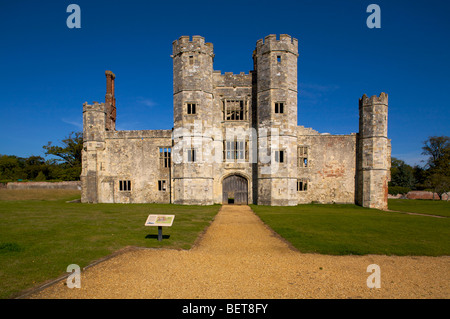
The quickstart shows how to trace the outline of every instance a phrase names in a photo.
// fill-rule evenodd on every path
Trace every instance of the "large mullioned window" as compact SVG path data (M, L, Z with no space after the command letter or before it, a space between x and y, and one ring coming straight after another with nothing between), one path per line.
M247 102L243 100L223 100L223 120L226 121L244 121L248 119L248 111Z
M228 162L231 161L247 161L248 159L248 141L224 141L224 160Z
M167 168L171 167L171 148L167 148L161 147L159 149L159 154L160 168Z
M298 167L308 167L308 147L306 146L299 146L298 149L297 157L298 159Z

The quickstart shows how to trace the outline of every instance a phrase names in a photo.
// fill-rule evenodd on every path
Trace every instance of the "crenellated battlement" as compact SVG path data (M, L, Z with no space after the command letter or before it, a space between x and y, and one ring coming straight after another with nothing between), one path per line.
M90 111L95 111L106 112L105 107L105 103L99 103L95 101L94 100L93 104L88 104L88 102L84 102L83 105L83 112Z
M181 36L179 39L172 42L173 52L172 58L182 53L187 52L197 52L209 55L213 57L214 56L213 49L213 43L205 43L205 39L201 36L196 35L192 36L192 40L189 36Z
M366 94L363 95L361 99L359 99L359 107L361 107L365 105L370 105L383 104L388 105L388 96L386 93L382 92L379 96L374 95L369 98Z
M277 34L270 34L263 39L259 39L256 44L255 52L257 53L263 54L269 51L284 51L292 53L298 55L298 39L294 38L289 35L285 34L281 34L277 40Z
M222 74L221 71L214 71L213 74L214 87L248 87L252 85L252 74L250 73L240 72L239 74L235 74L232 72L225 72L225 74Z

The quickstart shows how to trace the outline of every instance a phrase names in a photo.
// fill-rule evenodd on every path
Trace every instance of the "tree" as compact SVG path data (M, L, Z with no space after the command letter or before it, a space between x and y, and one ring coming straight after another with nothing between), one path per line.
M399 186L411 189L415 187L416 180L415 182L414 172L413 168L402 160L392 157L391 160L391 179L390 186Z
M83 141L82 132L71 132L62 142L62 146L53 145L52 142L48 142L48 144L42 147L46 150L45 155L53 155L60 158L53 160L53 166L50 173L51 177L63 180L79 180L81 172L81 156L83 145Z
M430 156L427 162L428 169L427 172L427 177L425 181L426 185L431 187L438 195L440 199L442 199L442 195L450 190L450 137L446 136L433 136L424 142L423 152L422 154Z
M425 146L422 147L423 153L421 154L430 156L427 162L428 167L431 168L435 167L441 164L441 159L447 155L450 151L450 137L446 136L433 136L429 138L424 142Z
M0 180L13 180L26 178L26 174L24 171L24 160L16 156L4 155L0 155Z
M46 176L45 175L41 170L37 175L35 179L35 181L44 181L46 180Z
M419 189L422 190L426 188L425 182L427 177L427 171L422 167L418 165L415 165L413 168L413 174L416 182L415 187L415 189Z
M25 166L24 167L24 171L25 171L27 175L27 179L32 180L36 178L41 172L45 175L47 174L45 174L48 170L45 164L45 159L40 156L31 156L29 157L24 159Z
M62 141L63 146L58 146L52 145L52 142L47 142L49 143L45 146L42 147L46 150L45 154L60 157L59 161L71 167L81 166L81 155L83 144L82 132L71 132L68 137L63 140Z

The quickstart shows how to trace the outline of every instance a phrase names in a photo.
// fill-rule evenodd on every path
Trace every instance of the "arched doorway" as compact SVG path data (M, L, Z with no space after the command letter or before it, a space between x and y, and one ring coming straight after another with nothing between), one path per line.
M222 185L223 193L223 204L248 204L248 184L247 180L243 177L238 175L232 175L227 177L223 181Z

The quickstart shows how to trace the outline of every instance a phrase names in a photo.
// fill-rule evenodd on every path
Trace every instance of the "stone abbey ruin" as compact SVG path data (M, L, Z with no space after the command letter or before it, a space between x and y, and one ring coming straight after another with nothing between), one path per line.
M297 122L297 74L298 40L288 35L270 35L257 41L253 56L253 69L247 74L222 73L213 69L214 52L213 45L200 36L183 36L173 42L173 128L165 130L140 130L120 131L115 129L116 116L115 75L110 71L106 71L107 90L104 103L83 104L84 141L81 182L82 186L82 202L97 203L165 203L205 205L221 203L272 205L295 205L303 203L355 203L365 207L387 209L387 201L391 146L387 133L388 95L384 93L370 97L363 95L359 102L359 132L345 135L322 134L310 128L299 126Z

